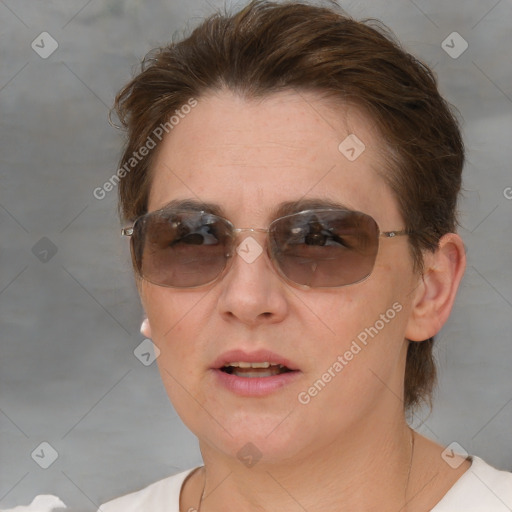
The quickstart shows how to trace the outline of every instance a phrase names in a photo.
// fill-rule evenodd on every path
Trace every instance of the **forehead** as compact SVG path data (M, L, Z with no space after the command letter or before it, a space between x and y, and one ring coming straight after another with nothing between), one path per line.
M316 93L287 91L258 99L245 99L226 90L199 98L197 106L176 125L163 140L154 163L148 210L160 209L172 200L191 199L220 206L218 213L232 218L267 221L282 211L280 205L301 200L325 201L368 213L376 218L390 217L390 222L399 220L396 202L381 175L384 169L384 151L380 138L371 121L356 106L328 101Z

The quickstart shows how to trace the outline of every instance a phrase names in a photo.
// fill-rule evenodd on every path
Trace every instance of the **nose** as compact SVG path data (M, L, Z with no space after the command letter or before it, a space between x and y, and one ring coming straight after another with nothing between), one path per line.
M222 288L218 302L218 309L220 314L228 319L237 319L245 324L253 326L262 323L275 323L284 319L288 310L287 285L279 276L274 268L267 251L267 245L263 234L252 230L250 234L245 233L240 235L230 267L220 283Z

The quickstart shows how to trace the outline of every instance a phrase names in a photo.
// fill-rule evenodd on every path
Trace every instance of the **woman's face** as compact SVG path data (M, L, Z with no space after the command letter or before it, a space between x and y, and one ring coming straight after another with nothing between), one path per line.
M268 461L305 456L363 431L382 427L392 417L396 418L404 409L401 401L406 348L404 342L417 275L413 273L407 238L382 239L373 273L363 282L340 288L299 289L284 281L275 271L264 250L253 262L235 253L233 265L220 281L195 289L164 288L141 280L140 291L152 338L161 351L157 362L168 394L180 417L205 445L229 456L257 449ZM165 138L156 158L148 211L160 209L172 200L188 199L217 204L235 227L266 228L273 219L270 214L280 203L307 199L332 200L373 216L382 232L405 227L395 199L379 173L383 171L382 148L370 121L354 107L329 104L314 94L289 92L271 95L261 101L245 100L226 91L204 96ZM282 378L265 377L261 388L248 382L252 377L227 377L218 364L225 361L286 360L295 373ZM267 238L261 233L241 232L238 243L250 236L265 250ZM349 134L355 134L366 147L355 160L361 146L351 151L350 139L338 149Z

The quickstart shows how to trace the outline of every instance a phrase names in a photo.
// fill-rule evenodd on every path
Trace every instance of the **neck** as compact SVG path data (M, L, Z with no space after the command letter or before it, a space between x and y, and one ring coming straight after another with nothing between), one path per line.
M406 511L407 493L412 463L412 432L402 417L385 430L373 428L372 421L354 427L350 433L340 436L332 443L297 455L293 458L279 463L270 463L263 458L252 467L247 467L238 460L220 453L204 443L200 445L205 465L204 478L205 485L200 512L225 511L307 510L313 512L328 510L360 512L396 510Z

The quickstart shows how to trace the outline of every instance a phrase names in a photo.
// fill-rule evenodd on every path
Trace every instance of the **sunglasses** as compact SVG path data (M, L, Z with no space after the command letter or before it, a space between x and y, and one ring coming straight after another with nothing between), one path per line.
M360 282L369 277L374 267L381 237L390 238L409 234L407 230L381 232L376 221L369 215L355 211L336 209L321 209L307 210L277 218L266 228L236 228L229 220L204 211L176 211L164 209L147 213L136 219L132 227L122 229L122 235L131 237L131 251L134 267L139 276L155 285L179 288L194 288L212 283L227 271L235 253L237 235L244 231L267 233L267 253L279 275L289 282L302 288L327 288L340 287Z

